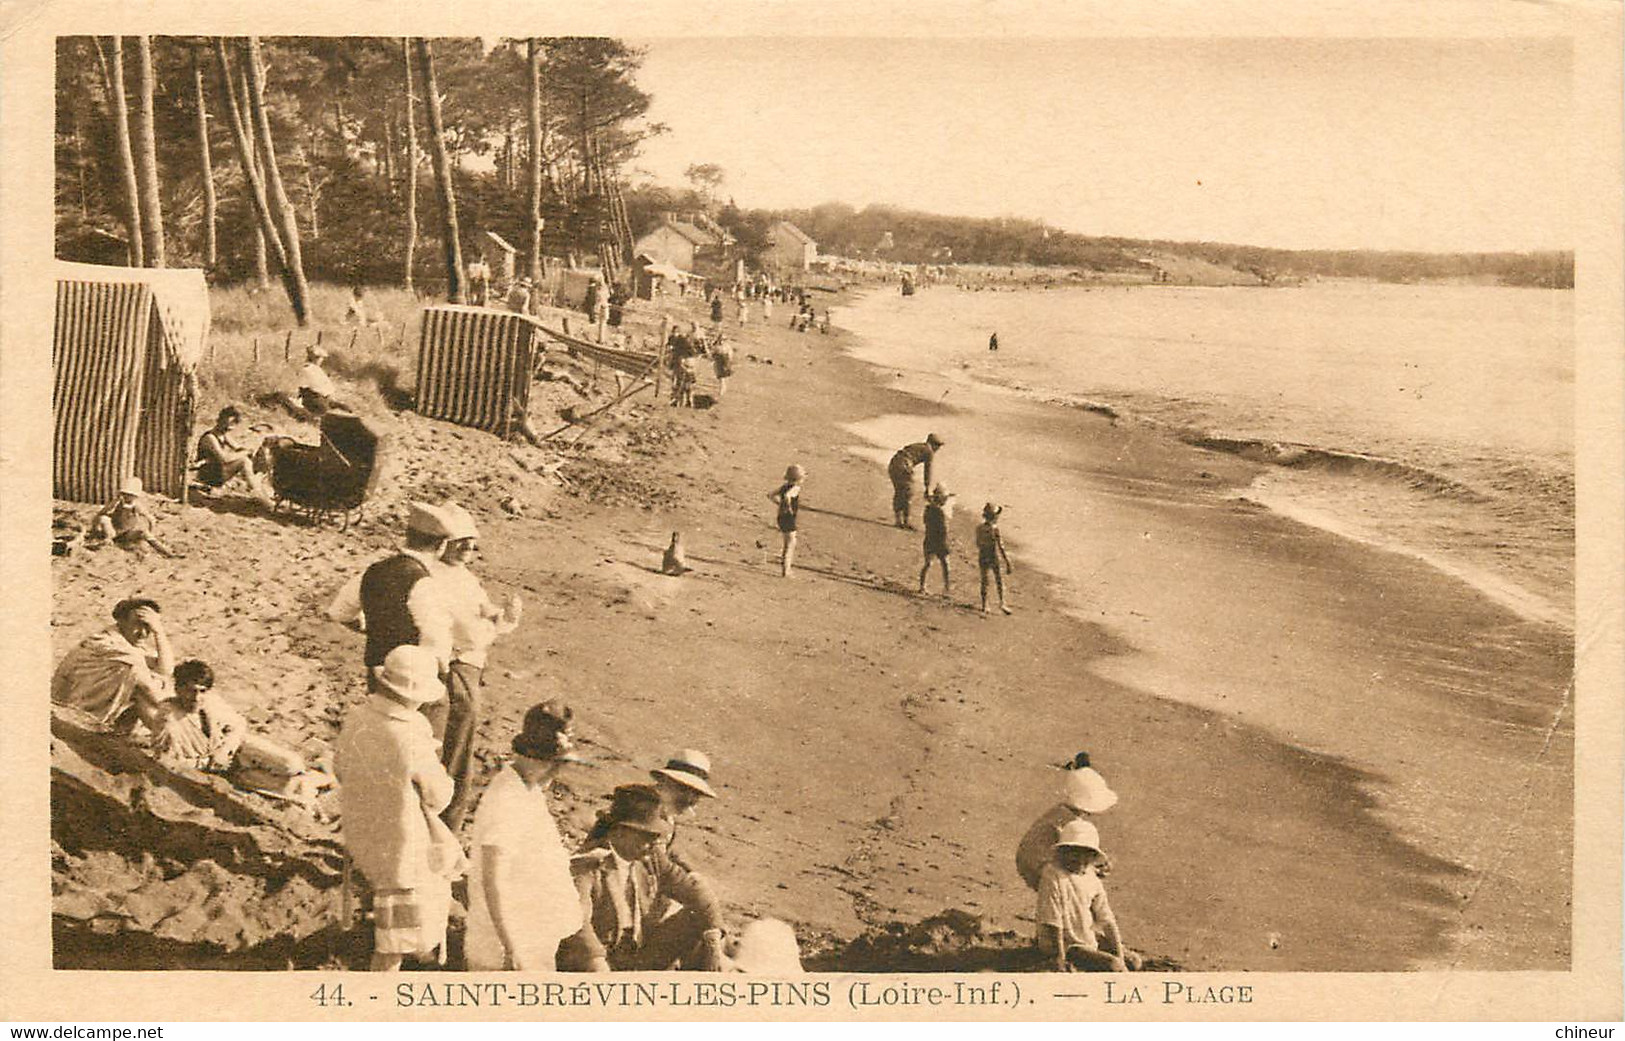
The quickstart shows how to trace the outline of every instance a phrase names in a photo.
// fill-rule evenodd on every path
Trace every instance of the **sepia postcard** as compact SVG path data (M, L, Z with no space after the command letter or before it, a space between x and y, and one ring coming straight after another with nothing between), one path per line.
M869 4L126 4L13 1L0 10L0 477L6 666L1 1016L11 1021L820 1020L1619 1020L1621 964L1625 408L1619 6L1599 3ZM177 1000L206 977L208 1006Z

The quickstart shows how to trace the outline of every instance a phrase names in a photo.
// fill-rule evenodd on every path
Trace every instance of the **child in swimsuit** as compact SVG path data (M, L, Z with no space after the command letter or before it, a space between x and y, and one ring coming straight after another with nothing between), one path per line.
M781 555L781 576L787 578L791 576L797 537L797 522L802 482L805 476L805 470L799 465L792 465L787 469L782 486L768 496L778 504L777 525L782 534L783 544Z
M945 596L949 594L949 570L948 563L949 549L947 527L947 503L952 496L940 483L930 494L923 514L924 532L924 560L919 577L919 592L924 595L926 579L933 559L937 559L940 563L943 579L943 592Z
M1006 604L1000 564L1001 557L1005 575L1012 570L997 524L1002 508L990 503L984 505L983 515L984 521L976 529L980 576L981 612L987 614L988 581L990 572L995 582L1001 611L1008 616L1012 611Z

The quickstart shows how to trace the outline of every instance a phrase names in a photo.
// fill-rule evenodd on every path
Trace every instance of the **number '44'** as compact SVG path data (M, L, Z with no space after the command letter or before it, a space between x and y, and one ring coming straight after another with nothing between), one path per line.
M352 1003L343 996L343 984L328 985L322 983L309 997L314 1003L321 1007L349 1007Z

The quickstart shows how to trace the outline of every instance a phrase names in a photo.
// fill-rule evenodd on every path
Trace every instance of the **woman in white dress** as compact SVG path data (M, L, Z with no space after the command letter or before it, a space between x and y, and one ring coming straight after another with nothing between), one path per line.
M585 762L572 753L571 710L558 700L535 705L526 714L521 732L512 741L513 758L488 785L476 810L469 887L470 904L465 949L468 968L473 971L553 971L559 942L582 929L580 902L571 876L570 861L549 807L550 782L566 764Z

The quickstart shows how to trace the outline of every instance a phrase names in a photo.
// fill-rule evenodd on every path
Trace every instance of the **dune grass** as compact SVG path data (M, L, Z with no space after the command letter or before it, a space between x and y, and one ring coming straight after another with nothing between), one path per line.
M310 323L300 329L280 285L264 289L245 284L210 289L211 329L208 347L199 369L199 419L206 423L225 404L237 404L254 421L276 411L275 394L294 395L307 348L319 342L329 351L328 371L344 383L345 402L363 413L377 413L399 403L400 395L411 387L419 316L423 301L402 289L371 289L364 298L371 324L362 326L344 320L352 291L346 285L311 284Z

